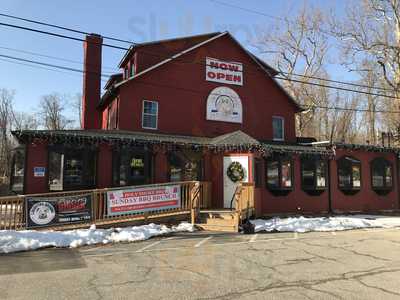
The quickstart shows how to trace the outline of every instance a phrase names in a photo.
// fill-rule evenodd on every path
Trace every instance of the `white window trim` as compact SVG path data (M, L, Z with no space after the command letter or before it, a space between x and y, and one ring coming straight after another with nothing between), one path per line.
M276 141L284 141L285 139L285 121L284 117L280 116L272 116L272 127L273 131L272 133L274 136L273 120L276 119L281 119L282 121L282 138L275 138L273 135L273 140Z
M159 108L158 101L147 100L143 100L142 105L142 128L144 129L157 130L158 128L158 110ZM145 113L144 112L145 102L149 102L154 103L156 104L156 108L157 108L155 116L156 116L156 125L153 129L153 127L148 127L144 126L144 117ZM146 115L152 115L154 114L150 114L146 113Z

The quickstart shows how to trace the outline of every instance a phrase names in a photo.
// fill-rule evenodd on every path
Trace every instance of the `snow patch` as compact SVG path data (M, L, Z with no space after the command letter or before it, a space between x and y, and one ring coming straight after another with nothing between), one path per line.
M354 229L369 228L389 228L400 227L400 217L369 215L353 215L349 216L313 217L308 218L302 216L298 217L280 218L278 217L266 220L260 219L252 220L251 223L255 225L255 232L265 231L269 232L273 231L286 232L296 232L303 233L301 232L319 231L323 232L330 231L338 231Z
M193 232L195 229L193 225L185 222L170 228L164 225L151 224L147 225L129 227L105 229L96 229L96 225L91 225L89 229L84 229L65 231L44 231L26 230L22 231L6 230L0 230L0 253L8 253L20 251L35 250L40 248L53 247L74 248L86 245L103 244L122 242L130 242L146 240L152 237L178 232Z

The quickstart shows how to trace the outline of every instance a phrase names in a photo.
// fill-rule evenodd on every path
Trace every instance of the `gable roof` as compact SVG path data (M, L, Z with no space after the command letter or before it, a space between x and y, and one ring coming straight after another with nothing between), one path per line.
M105 90L106 88L106 90L110 88L114 83L118 83L118 82L122 81L123 77L123 74L121 73L115 73L117 74L112 74L106 83L104 87Z
M219 145L239 145L243 144L257 146L255 145L260 145L260 142L247 134L240 130L238 130L233 132L222 135L216 137L211 139L211 144L218 146Z
M122 58L118 66L120 68L128 61L135 50L148 46L150 46L158 44L163 44L180 41L184 41L197 40L200 42L207 40L212 37L221 34L221 32L213 32L211 33L203 34L188 36L175 38L158 40L149 42L139 43L132 45L127 51Z
M213 41L221 37L225 36L229 36L237 45L240 48L259 66L261 70L265 72L268 77L272 79L276 86L287 96L289 100L295 107L297 112L301 111L303 110L297 102L277 81L274 77L278 72L266 63L251 53L240 44L229 32L226 31L221 33L213 33L209 34L211 37L205 40L174 55L138 73L133 76L119 82L112 86L111 89L116 89L128 82L133 80L143 75L168 63L188 53ZM99 106L102 106L108 97L102 97ZM157 42L162 43L162 40ZM105 96L109 94L110 93L106 93Z

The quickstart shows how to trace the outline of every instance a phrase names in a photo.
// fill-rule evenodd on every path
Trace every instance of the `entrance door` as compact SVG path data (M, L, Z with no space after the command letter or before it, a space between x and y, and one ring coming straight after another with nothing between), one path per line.
M227 171L232 162L239 162L242 166L244 170L245 175L243 181L241 182L248 182L249 164L249 157L247 156L226 156L224 157L223 166L223 173L224 179L223 177L224 187L224 208L230 208L231 202L237 186L239 185L239 182L234 183L227 175ZM234 207L234 202L233 205Z

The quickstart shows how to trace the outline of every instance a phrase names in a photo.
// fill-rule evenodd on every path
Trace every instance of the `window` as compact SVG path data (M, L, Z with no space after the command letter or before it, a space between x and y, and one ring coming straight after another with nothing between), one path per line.
M148 184L152 182L152 157L150 153L146 151L142 148L124 148L114 150L113 157L113 186L122 186L139 185Z
M308 193L313 195L315 194L319 194L326 189L327 179L327 162L319 158L307 157L303 157L301 160L301 175L302 189Z
M193 151L186 150L182 150L169 153L168 157L170 181L172 182L185 181L191 181L202 180L203 174L202 153Z
M387 193L392 189L393 185L393 168L390 162L383 158L375 158L371 163L371 172L372 186L373 190L379 194L383 194Z
M23 193L24 189L24 181L25 159L25 149L23 148L16 148L13 152L12 165L11 174L10 185L11 191L15 192L16 193Z
M96 151L84 149L80 150L56 146L49 149L49 191L56 191L90 188L95 186L96 170Z
M127 65L124 70L124 75L126 80L129 76L129 69Z
M133 64L131 64L130 69L130 77L131 77L135 75L135 65Z
M142 125L143 128L148 129L157 129L158 117L158 102L154 101L148 101L144 100L143 103Z
M284 139L284 118L282 117L274 116L272 120L273 130L273 140L279 141L283 141Z
M337 163L338 167L338 181L339 187L343 192L353 194L357 192L361 189L361 162L353 157L346 156L339 159Z
M266 176L267 178L267 187L272 191L280 191L278 190L288 191L293 188L293 170L292 172L293 164L290 158L284 157L280 157L267 160Z

